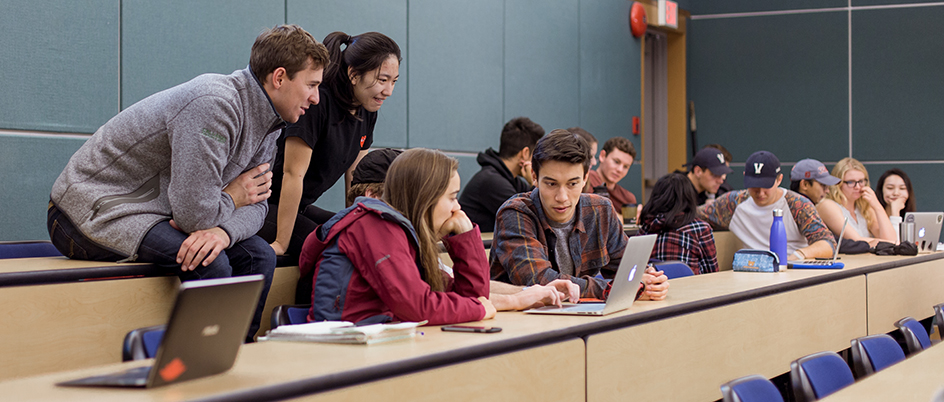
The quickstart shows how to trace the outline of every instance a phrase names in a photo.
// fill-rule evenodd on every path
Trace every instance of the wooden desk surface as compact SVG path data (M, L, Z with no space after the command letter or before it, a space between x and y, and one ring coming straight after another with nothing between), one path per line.
M413 341L368 346L289 343L269 342L244 346L233 370L222 375L166 388L146 391L92 390L53 387L53 382L112 371L121 365L116 365L0 382L0 394L13 396L17 399L44 399L93 398L101 400L176 400L202 398L214 398L219 400L256 399L297 396L344 387L351 390L372 381L415 373L436 373L444 370L432 370L482 359L513 354L545 345L565 343L581 336L591 336L635 326L641 329L656 326L640 324L666 323L673 319L681 324L665 330L686 331L694 329L685 326L689 319L705 312L717 313L721 307L754 304L741 302L762 298L777 301L788 310L790 303L784 297L789 293L807 297L820 285L832 283L831 288L864 289L864 275L902 266L940 259L944 254L910 257L843 256L848 268L841 270L792 270L776 274L723 272L673 280L668 299L660 302L640 301L629 310L605 317L559 316L540 316L514 312L499 313L497 317L480 325L503 327L503 331L495 334L442 333L435 327L424 328L425 335ZM814 304L827 302L831 294L826 292L814 300ZM704 341L695 336L689 341L701 350ZM850 297L864 306L865 294ZM786 371L789 361L780 362ZM642 370L644 363L632 365ZM714 325L729 325L725 320ZM771 342L769 347L776 348L776 342Z
M944 388L944 347L938 345L930 348L907 359L859 381L821 400L824 402L861 401L932 401L932 397Z

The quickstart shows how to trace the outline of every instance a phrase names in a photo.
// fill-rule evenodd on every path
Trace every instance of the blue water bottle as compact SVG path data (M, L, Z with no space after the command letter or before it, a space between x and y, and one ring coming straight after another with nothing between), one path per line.
M773 222L771 226L769 239L770 251L771 251L778 255L779 263L781 267L781 271L787 264L787 242L786 233L783 221L783 211L780 209L773 209Z

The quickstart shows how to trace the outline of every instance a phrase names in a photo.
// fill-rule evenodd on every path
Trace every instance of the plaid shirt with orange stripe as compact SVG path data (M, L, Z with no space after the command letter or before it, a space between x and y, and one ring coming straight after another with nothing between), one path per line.
M540 201L540 192L536 189L529 193L520 193L507 200L497 212L494 236L490 256L491 276L493 280L507 282L520 286L543 285L557 279L568 279L579 285L582 297L605 299L609 282L615 275L628 240L609 200L593 194L581 194L577 209L569 246L574 263L576 276L561 274L558 269L555 253L556 238L548 223Z

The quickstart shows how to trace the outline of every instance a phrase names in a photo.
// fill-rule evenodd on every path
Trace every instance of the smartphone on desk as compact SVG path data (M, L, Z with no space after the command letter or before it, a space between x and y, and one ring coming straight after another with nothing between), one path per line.
M468 326L454 325L440 327L442 331L451 332L461 332L484 333L494 333L499 332L503 329L499 327Z

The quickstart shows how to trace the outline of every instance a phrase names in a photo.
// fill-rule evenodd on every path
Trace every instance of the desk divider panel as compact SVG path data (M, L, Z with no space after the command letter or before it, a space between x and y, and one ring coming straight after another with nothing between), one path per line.
M929 317L934 314L933 306L944 302L944 289L941 285L944 281L944 260L939 259L922 263L866 274L868 298L868 334L875 334L886 333L895 330L894 323L905 316L911 316L919 320Z
M790 361L808 354L825 350L837 351L848 347L850 339L866 335L866 284L863 275L848 278L649 323L589 336L587 340L587 400L591 402L615 400L622 400L631 395L634 400L715 400L720 396L719 385L750 373L773 377L788 371Z
M5 287L0 292L0 305L5 306L0 313L0 351L4 364L0 365L0 380L120 362L122 341L126 333L137 328L166 323L172 308L179 283L177 277L170 276L31 286Z
M585 401L585 375L586 363L585 344L581 338L565 341L406 375L291 400L296 401L358 401L382 399L387 402L428 401L432 402L478 400L501 401ZM469 336L488 336L488 334L469 334Z

